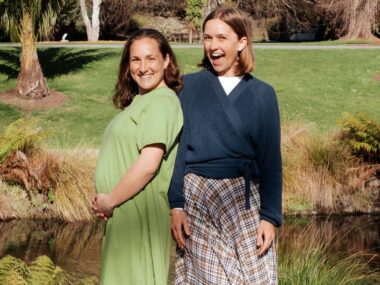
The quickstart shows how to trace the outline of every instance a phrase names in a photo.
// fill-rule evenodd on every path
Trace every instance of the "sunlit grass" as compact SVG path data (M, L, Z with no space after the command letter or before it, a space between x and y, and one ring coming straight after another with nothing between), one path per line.
M318 128L325 131L335 128L344 111L354 113L364 111L375 119L380 120L378 109L380 105L380 82L373 79L375 74L380 74L380 50L273 50L255 49L256 65L255 75L273 85L277 91L282 117L288 120L302 120L315 123ZM88 142L93 146L99 146L102 139L103 130L117 111L110 102L110 98L116 79L120 57L121 48L96 50L100 58L91 60L81 68L71 72L67 70L61 75L48 79L49 87L64 93L68 99L63 105L55 109L33 112L33 115L41 118L46 129L50 132L55 133L59 140L68 142L73 146L82 141ZM201 48L177 48L175 51L182 73L194 72L200 68L196 66L204 53ZM0 103L0 129L18 117L23 116L23 112ZM7 79L7 74L0 72L0 92L15 87L16 78ZM66 57L71 53L86 50L74 48L67 49L61 48ZM103 53L107 53L107 57L100 57ZM0 66L4 63L4 59L0 59ZM66 58L62 57L62 66ZM49 71L54 74L54 69Z

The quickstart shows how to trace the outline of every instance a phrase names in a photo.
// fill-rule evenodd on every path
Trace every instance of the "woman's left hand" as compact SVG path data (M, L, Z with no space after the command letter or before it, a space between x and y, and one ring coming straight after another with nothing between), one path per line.
M107 194L99 193L94 198L92 202L92 208L94 212L95 212L97 216L106 220L112 215L113 209L110 202L108 198L109 198Z
M275 229L274 225L264 220L261 220L260 222L257 230L256 245L259 249L259 250L257 254L258 256L262 256L269 248L271 244L275 237Z

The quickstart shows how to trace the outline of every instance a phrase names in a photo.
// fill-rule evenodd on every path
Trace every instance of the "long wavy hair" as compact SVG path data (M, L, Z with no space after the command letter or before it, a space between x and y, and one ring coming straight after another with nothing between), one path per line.
M238 57L237 76L241 76L252 71L254 68L254 57L252 48L251 44L252 42L252 25L250 20L246 14L240 10L236 8L223 7L219 7L210 13L204 20L202 28L203 32L205 31L205 27L207 22L214 19L218 19L224 22L232 28L237 35L239 40L243 37L247 37L247 45L242 51L238 53ZM214 71L211 63L205 51L202 61L198 66Z
M166 38L159 32L153 29L141 29L131 35L124 48L120 64L118 78L112 97L113 104L119 109L123 109L130 105L133 99L138 93L138 85L133 79L130 72L130 49L132 44L137 40L144 38L154 39L158 44L159 50L163 57L169 56L169 63L167 67L164 71L164 80L167 86L173 90L178 94L183 85L182 77L173 52Z

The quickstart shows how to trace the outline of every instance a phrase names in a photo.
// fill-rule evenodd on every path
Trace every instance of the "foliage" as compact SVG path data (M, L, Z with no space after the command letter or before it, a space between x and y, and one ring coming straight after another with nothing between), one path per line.
M150 20L150 21L147 27L153 28L159 31L169 40L175 40L176 34L181 33L182 33L187 30L186 29L185 25L177 19L172 17L167 18L159 17L155 17Z
M190 22L194 27L197 30L199 30L201 26L203 17L203 13L204 5L205 5L204 0L187 0L186 11L186 20Z
M0 138L0 163L4 161L9 155L17 151L22 151L24 152L28 149L36 147L38 142L40 142L44 135L41 128L37 127L38 121L36 118L21 118L10 124L6 129L4 133Z
M58 13L54 27L51 30L49 34L49 40L61 40L64 33L67 33L68 35L66 39L69 40L86 39L86 32L83 26L83 20L81 15L80 8L78 0L66 0L66 1L59 13Z
M372 119L371 119L364 113L357 113L354 115L347 113L345 113L343 118L340 123L342 129L341 134L341 138L344 142L348 144L354 154L368 161L379 163L380 161L380 124Z
M184 12L185 0L146 0L140 1L134 0L132 4L134 13L151 15L165 17L176 17L183 18Z
M129 30L131 17L132 17L132 2L123 0L105 0L101 2L100 17L101 32L104 39L124 39L127 34Z
M33 22L33 28L32 32L40 39L47 39L51 29L54 25L56 17L67 0L42 1L44 0L3 0L0 4L0 25L4 28L5 32L9 33L12 41L17 41L19 40L21 24L22 19L26 14L30 15Z
M97 281L95 276L91 277L80 278L74 275L70 275L58 266L56 266L48 256L40 256L28 265L20 259L8 255L0 259L0 284L27 285L69 284L95 285Z

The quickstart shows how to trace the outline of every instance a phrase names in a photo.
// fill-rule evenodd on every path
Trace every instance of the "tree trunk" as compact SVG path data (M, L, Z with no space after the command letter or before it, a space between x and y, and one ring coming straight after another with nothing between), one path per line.
M28 12L24 12L21 25L20 37L21 47L21 60L20 58L21 68L18 77L17 89L20 96L25 99L32 99L41 98L49 95L48 87L41 68L38 57L36 45L37 45L37 41L33 29L32 18Z
M376 38L372 33L372 29L376 19L376 14L379 3L379 0L352 0L347 3L346 17L349 21L346 35L343 37L346 39L363 39L370 40Z
M88 16L86 7L85 0L80 0L80 4L82 17L86 28L86 30L88 41L97 41L99 38L100 27L99 20L100 8L101 0L93 0L93 7L92 18L91 22Z
M189 33L189 42L191 45L192 41L193 35L193 30L190 26Z

